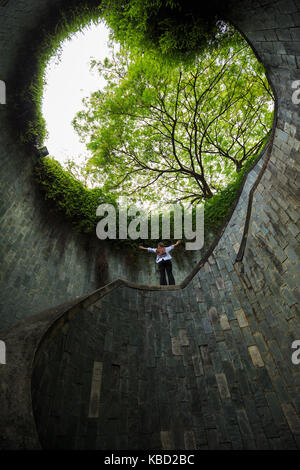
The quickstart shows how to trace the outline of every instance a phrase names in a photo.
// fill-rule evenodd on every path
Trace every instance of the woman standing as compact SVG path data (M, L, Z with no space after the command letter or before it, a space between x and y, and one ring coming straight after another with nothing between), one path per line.
M139 246L139 248L149 252L152 252L156 254L156 262L158 265L160 273L160 285L167 285L166 276L166 271L168 276L169 285L175 285L175 280L172 271L172 264L170 252L172 250L181 243L181 239L173 245L166 247L163 242L159 242L157 248L154 248Z

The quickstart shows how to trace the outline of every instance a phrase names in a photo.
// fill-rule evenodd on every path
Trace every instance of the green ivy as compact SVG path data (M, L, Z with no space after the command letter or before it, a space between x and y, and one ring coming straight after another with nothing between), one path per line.
M253 165L258 156L259 155L253 155L245 164L241 171L237 175L235 181L227 185L227 187L211 198L205 201L204 212L205 232L211 232L215 234L219 231L228 215L237 196L245 174ZM261 149L265 146L270 135L270 133L268 133L262 145Z
M92 189L88 189L79 181L74 178L71 174L64 170L58 161L50 157L45 157L40 160L35 168L35 176L45 194L46 199L54 201L58 209L63 212L67 219L71 221L77 231L87 233L95 230L98 219L96 216L96 209L100 204L105 202L115 204L114 199L104 194L102 190L98 188Z

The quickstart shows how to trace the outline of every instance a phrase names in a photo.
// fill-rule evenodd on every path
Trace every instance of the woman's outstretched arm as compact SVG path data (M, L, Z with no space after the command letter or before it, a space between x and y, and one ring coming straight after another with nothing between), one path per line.
M139 246L138 248L148 251L148 248L147 247Z

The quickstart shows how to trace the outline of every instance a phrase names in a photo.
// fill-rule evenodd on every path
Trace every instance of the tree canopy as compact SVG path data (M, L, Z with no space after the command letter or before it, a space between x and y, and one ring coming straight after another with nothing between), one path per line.
M78 113L73 122L75 128L92 153L91 157L85 169L105 192L126 195L134 201L141 197L145 200L171 202L184 200L192 202L210 198L224 189L236 176L252 156L257 154L272 124L272 94L262 66L257 60L250 48L237 32L227 26L224 31L223 40L199 54L192 63L171 65L160 59L155 54L124 46L115 49L111 59L106 59L102 62L92 61L92 68L105 77L107 84L105 88L94 93L84 101L84 109Z

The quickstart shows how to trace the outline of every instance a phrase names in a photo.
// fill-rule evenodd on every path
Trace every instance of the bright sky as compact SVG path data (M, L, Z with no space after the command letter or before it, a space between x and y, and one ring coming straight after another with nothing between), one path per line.
M54 56L47 66L46 77L47 84L44 89L43 110L43 115L45 119L49 136L45 143L50 155L62 163L69 158L80 161L79 155L87 154L86 146L79 141L79 137L73 128L71 123L77 112L83 108L82 99L104 86L105 81L90 70L89 63L91 59L102 60L109 55L108 45L109 29L102 23L97 26L93 25L74 35L71 40L64 42L60 62Z

